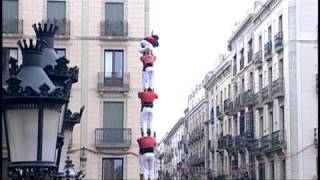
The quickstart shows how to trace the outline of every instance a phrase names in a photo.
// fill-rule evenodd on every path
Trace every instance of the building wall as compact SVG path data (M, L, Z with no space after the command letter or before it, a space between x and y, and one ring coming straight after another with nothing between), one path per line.
M138 166L138 158L132 154L125 153L138 153L138 147L136 140L140 135L139 118L140 120L140 103L136 94L142 89L141 72L142 66L139 62L140 54L138 50L139 41L149 33L149 16L149 9L148 0L144 1L140 0L97 0L93 1L85 0L81 1L71 0L66 0L66 18L70 20L70 38L56 38L55 43L55 48L66 48L66 58L70 61L70 66L78 66L80 70L78 83L73 85L69 106L72 111L78 111L82 105L85 105L85 110L82 116L81 124L74 127L72 138L72 145L69 154L77 170L84 169L88 179L102 179L102 157L120 157L124 158L124 179L130 178L139 179ZM125 105L124 112L124 128L131 128L131 146L127 150L110 148L97 149L95 145L95 128L103 128L103 102L112 100L117 101L123 101ZM98 86L98 72L104 71L104 49L124 49L124 72L130 72L130 89L128 93L99 93L97 88ZM102 40L100 34L100 22L104 20L105 14L105 2L124 2L124 19L128 21L128 38L120 40L111 38ZM19 16L23 21L23 33L22 38L35 38L35 34L31 24L40 22L47 17L47 1L38 0L28 1L23 1L19 0ZM22 37L13 37L3 36L3 47L17 47L16 41ZM85 166L80 167L79 159L80 155L78 149L83 146L93 151L86 151L87 159ZM19 52L19 62L21 62L21 52ZM119 155L111 155L108 153L115 153Z

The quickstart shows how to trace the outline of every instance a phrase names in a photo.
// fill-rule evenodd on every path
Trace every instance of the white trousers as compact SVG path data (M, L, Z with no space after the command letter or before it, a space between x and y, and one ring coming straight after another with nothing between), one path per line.
M143 154L143 159L144 175L144 179L147 180L148 178L153 179L154 177L154 159L155 161L154 153L147 153Z
M154 70L152 66L148 67L147 67L145 71L141 72L143 73L142 77L143 75L143 87L144 89L148 89L149 88L154 89Z
M143 155L141 154L139 154L139 160L138 158L139 162L139 174L144 174L144 164L143 161L144 163L143 159Z
M150 129L151 133L152 136L153 134L153 122L152 124L153 118L153 109L150 107L143 107L142 111L140 115L140 125L142 129L144 136L147 136L147 129Z

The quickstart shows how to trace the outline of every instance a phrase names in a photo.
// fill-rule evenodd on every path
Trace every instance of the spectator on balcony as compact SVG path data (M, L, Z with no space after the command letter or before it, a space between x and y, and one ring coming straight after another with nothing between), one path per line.
M153 118L153 101L158 98L158 95L155 93L150 89L148 91L144 92L140 92L139 91L138 96L141 100L141 104L142 108L140 116L140 120L141 132L142 136L144 136L148 130L151 133L153 133L153 122L152 124ZM144 126L146 125L147 127Z
M143 83L144 91L147 91L147 89L154 89L154 73L153 64L157 57L153 56L152 52L146 54L141 57L140 58L140 59L143 64L142 75L143 79Z
M146 179L153 179L154 171L154 159L155 161L154 149L156 145L156 140L154 137L150 136L152 132L148 131L148 136L146 137L142 137L138 138L137 142L138 142L140 150L139 151L142 156L139 160L140 170L143 170L143 178ZM141 174L140 172L140 176L141 178Z

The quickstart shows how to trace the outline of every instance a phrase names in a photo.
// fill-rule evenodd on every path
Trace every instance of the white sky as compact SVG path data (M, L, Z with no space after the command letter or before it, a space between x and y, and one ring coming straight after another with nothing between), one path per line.
M195 85L201 82L208 71L213 69L215 61L220 53L227 52L227 42L236 23L242 21L253 4L254 0L159 0L150 0L150 27L159 37L159 47L155 48L154 53L157 58L155 65L155 91L159 96L154 105L154 126L157 133L157 139L160 140L174 125L179 119L184 116L184 109L187 108L187 102L188 96Z

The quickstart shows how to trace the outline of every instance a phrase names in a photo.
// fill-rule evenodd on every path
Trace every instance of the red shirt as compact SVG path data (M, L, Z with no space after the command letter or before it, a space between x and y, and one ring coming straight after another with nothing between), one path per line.
M151 148L155 147L156 143L156 139L155 138L151 136L146 136L148 137L141 137L137 139L137 141L139 145L139 146L141 149L144 148Z
M141 57L140 56L140 60L144 63L142 64L149 64L152 63L150 64L154 63L155 59L156 61L156 56L150 55L145 55Z
M154 99L157 99L158 97L159 96L155 93L151 91L152 92L148 91L146 92L140 92L139 91L138 96L141 100L141 103L147 102L148 103L153 103Z

